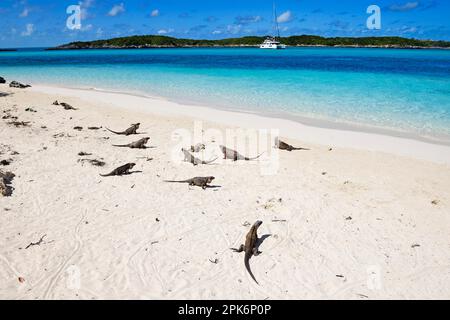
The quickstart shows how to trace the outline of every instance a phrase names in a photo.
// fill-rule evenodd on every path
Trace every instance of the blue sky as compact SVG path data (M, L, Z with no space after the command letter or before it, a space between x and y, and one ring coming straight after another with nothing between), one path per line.
M175 37L213 39L251 35L263 35L270 34L272 29L272 0L57 0L0 0L0 47L24 47L51 46L79 40L91 40L140 34L161 34ZM342 0L338 1L322 0L276 0L277 11L282 36L309 34L325 36L381 36L392 35L423 39L450 40L450 0ZM67 6L81 4L82 12L82 28L78 30L68 30L65 22L69 16L66 12ZM366 12L368 5L376 4L381 8L382 30L369 30L366 26L366 21L369 16Z

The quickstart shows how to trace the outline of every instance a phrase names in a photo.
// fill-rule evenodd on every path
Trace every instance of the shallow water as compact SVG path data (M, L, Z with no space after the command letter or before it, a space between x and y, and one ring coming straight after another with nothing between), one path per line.
M43 51L38 49L14 52L0 52L0 76L26 82L81 87L91 87L165 97L178 101L280 116L288 118L304 117L329 121L336 123L350 123L378 127L450 142L450 50L412 50L333 48L292 48L277 51L248 48L204 48L196 49L97 50L67 51Z

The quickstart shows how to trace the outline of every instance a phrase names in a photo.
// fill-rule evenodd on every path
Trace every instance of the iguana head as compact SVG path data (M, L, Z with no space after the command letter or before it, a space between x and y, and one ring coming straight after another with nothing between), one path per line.
M207 182L210 183L216 178L214 176L210 176L208 177L207 178Z
M255 227L258 228L259 228L259 227L263 222L259 220L257 220L254 224Z

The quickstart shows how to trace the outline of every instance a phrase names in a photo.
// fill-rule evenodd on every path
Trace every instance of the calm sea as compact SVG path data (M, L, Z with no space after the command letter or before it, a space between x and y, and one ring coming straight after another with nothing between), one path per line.
M72 51L44 51L39 49L13 52L0 52L0 77L38 84L53 84L75 87L87 87L164 97L178 101L297 119L305 118L332 122L338 124L355 124L392 130L450 142L450 50L411 50L332 48L290 48L286 50L236 49L209 48L203 49L92 50Z

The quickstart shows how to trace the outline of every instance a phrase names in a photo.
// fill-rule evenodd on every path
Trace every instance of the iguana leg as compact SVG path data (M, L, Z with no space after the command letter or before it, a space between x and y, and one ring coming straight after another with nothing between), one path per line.
M263 252L257 250L257 248L253 248L252 252L254 256L257 256Z
M240 244L242 245L238 248L240 249L231 248L229 248L235 252L239 253L244 251L245 249L245 248L244 244Z

